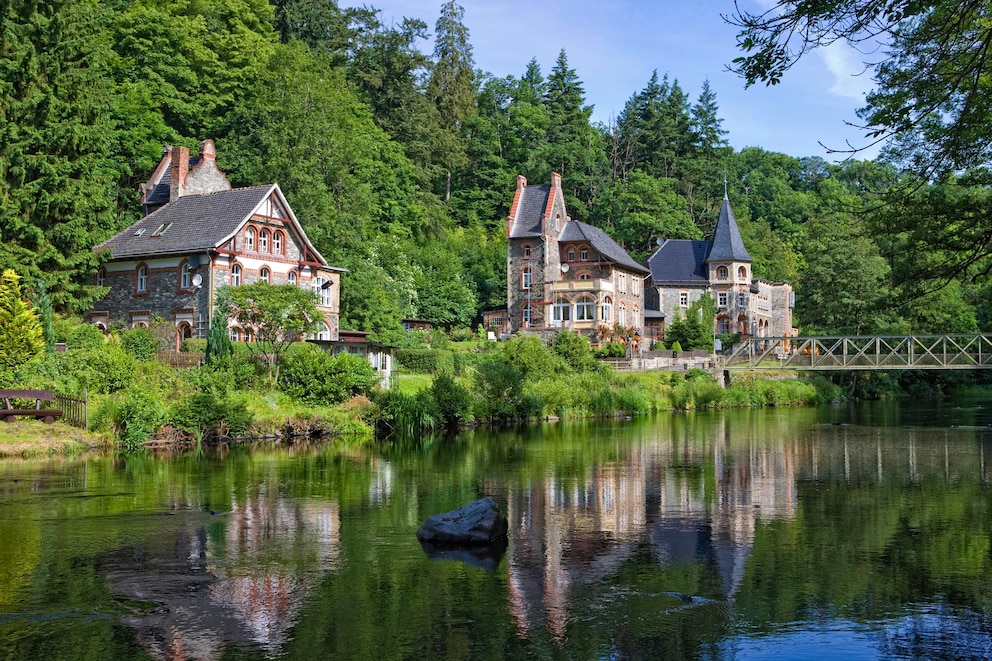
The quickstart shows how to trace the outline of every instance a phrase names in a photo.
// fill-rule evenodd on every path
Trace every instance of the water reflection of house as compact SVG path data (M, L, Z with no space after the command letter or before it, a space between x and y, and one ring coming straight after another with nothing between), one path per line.
M731 427L726 421L716 434L703 440L697 437L659 441L653 438L632 446L628 456L598 467L586 477L567 480L549 478L542 484L510 492L507 508L512 542L508 552L510 607L521 633L546 626L553 637L563 637L569 613L572 588L577 584L593 584L614 574L647 541L660 565L702 564L716 578L724 596L732 596L741 583L758 518L795 516L795 460L787 444L768 445L732 440Z
M105 572L113 593L123 600L156 604L153 608L122 619L137 630L139 640L153 658L174 660L199 659L219 659L226 655L225 645L255 645L270 654L280 651L311 587L320 581L322 575L333 568L339 552L340 513L336 502L284 498L261 490L236 499L231 511L214 517L201 512L188 512L186 517L176 517L178 526L157 539L144 542L141 549L124 549L106 561Z
M381 388L389 388L391 382L393 353L394 347L368 340L368 332L340 329L338 341L320 340L311 340L312 343L316 344L326 351L331 351L336 356L342 353L349 353L363 358L368 361L379 377Z

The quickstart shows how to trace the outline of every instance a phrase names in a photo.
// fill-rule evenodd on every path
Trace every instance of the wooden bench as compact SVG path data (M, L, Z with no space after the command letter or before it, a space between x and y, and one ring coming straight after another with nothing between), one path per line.
M41 409L41 401L53 401L55 397L52 391L38 390L0 390L0 397L3 401L4 406L0 408L0 415L6 423L14 422L16 416L30 416L50 424L57 418L63 416L63 411L56 409ZM22 408L14 408L10 402L15 399L35 399L35 405L34 409Z

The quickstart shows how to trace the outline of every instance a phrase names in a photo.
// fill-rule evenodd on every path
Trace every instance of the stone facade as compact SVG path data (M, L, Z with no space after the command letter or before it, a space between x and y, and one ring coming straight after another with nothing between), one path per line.
M560 176L554 172L550 186L528 186L525 177L518 177L516 193L507 220L507 326L509 330L571 329L585 333L595 340L597 327L617 324L638 329L643 327L643 290L647 269L633 261L623 249L597 228L571 219L567 214L561 190Z

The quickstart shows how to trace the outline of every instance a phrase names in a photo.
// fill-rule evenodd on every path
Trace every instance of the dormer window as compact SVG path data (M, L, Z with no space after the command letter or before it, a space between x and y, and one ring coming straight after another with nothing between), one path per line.
M153 237L162 235L170 228L172 223L163 223L158 227L152 235Z

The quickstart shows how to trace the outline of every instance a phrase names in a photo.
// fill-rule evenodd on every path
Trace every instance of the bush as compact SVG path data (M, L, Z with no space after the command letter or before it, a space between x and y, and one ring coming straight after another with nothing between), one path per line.
M603 358L624 358L627 354L627 348L624 344L617 342L608 342L602 346L599 350L595 352L596 357Z
M466 376L483 358L483 354L464 352L454 352L453 357L454 375L459 376Z
M199 439L212 433L229 433L233 435L243 434L251 427L252 415L247 409L247 399L244 395L210 390L189 395L173 402L169 410L168 421L176 428L191 434Z
M120 337L120 344L126 353L134 358L138 361L144 361L153 359L159 350L161 344L159 339L154 335L150 329L140 326L124 331Z
M290 356L282 370L282 390L297 400L312 404L324 405L341 403L355 395L369 393L378 383L378 377L370 364L364 358L345 352L335 356L311 345L308 349L295 352Z
M378 424L392 431L396 431L407 434L421 433L434 428L437 423L438 415L436 405L428 390L413 394L406 394L394 389L377 392L373 398L378 408Z
M70 351L60 356L60 361L66 371L75 377L80 387L85 387L94 392L103 393L111 393L123 390L133 383L137 362L117 344L107 344L95 349Z
M395 358L402 367L410 372L427 374L454 373L454 357L451 351L439 349L401 349L396 352Z
M456 382L452 375L442 374L434 378L430 391L436 406L439 424L446 426L454 426L471 418L472 400L468 389Z
M134 390L124 399L117 411L118 416L116 420L117 437L121 449L128 451L137 449L153 434L160 429L165 417L165 410L161 403L155 398L147 393Z
M679 352L683 351L683 349L681 343L677 340L676 339L671 346L671 350L674 352Z
M189 353L205 353L206 351L207 340L198 338L184 339L180 346L180 352Z
M57 341L64 341L70 350L75 349L81 350L90 349L99 349L106 343L106 337L100 329L90 324L69 325L64 322L57 322L53 325L56 332L56 337ZM60 339L60 332L67 333Z
M479 363L473 376L473 389L476 395L475 410L476 418L490 421L515 419L520 416L524 408L523 375L516 367L500 359L489 359Z

